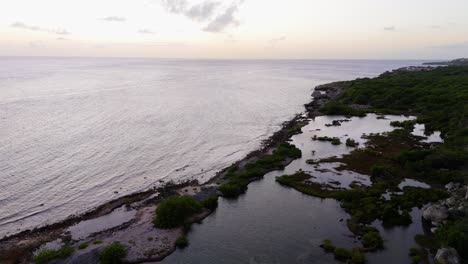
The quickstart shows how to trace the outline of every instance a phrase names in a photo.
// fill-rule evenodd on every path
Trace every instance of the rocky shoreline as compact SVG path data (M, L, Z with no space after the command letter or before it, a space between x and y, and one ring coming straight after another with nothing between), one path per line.
M447 223L449 218L452 219L460 219L466 217L468 214L468 186L462 185L459 183L455 183L451 182L445 186L445 188L449 194L449 197L436 203L430 204L424 207L422 216L429 226L430 233L435 234L438 228L442 225ZM449 264L461 263L459 254L454 248L446 247L437 248L434 259L437 263L451 263Z

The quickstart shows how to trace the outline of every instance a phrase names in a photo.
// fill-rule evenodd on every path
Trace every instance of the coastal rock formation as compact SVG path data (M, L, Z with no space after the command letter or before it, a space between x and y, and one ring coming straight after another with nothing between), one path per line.
M432 222L437 225L441 223L448 218L448 211L446 207L441 205L430 205L424 209L423 214L424 219L425 219Z
M460 258L456 250L452 248L442 248L437 251L435 258L436 263L445 264L457 264L461 263L460 260Z

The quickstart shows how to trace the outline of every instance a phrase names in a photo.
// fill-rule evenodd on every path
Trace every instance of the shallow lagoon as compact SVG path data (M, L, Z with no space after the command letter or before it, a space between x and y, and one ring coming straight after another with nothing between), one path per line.
M315 135L322 136L339 137L343 143L348 138L354 138L362 147L366 140L361 138L363 133L379 133L393 130L389 122L412 119L412 117L388 116L384 119L375 115L369 115L364 118L352 118L350 122L343 122L341 126L324 126L344 117L318 117L303 128L303 134L293 136L292 143L302 150L303 157L294 161L286 167L284 171L276 171L266 174L264 179L250 184L247 193L234 200L221 198L218 209L200 224L195 224L188 235L190 246L182 250L178 250L164 260L163 263L331 263L337 263L331 254L326 254L319 246L323 239L330 239L338 246L354 247L359 246L359 242L353 238L345 223L348 216L340 207L338 202L332 199L321 199L305 195L293 189L283 187L275 182L275 177L285 174L291 174L301 169L315 176L314 181L325 183L338 180L345 189L351 181L357 180L365 184L371 184L368 176L345 171L339 172L333 169L338 163L332 163L318 166L307 164L306 160L342 155L350 152L352 148L342 145L334 146L329 142L312 141L311 137ZM420 210L416 209L411 212L413 224L407 227L398 227L385 230L378 221L374 223L386 241L386 249L378 252L367 254L369 263L410 263L407 250L415 245L413 238L417 233L422 233L421 214ZM427 186L422 183L414 180L405 180L404 186Z

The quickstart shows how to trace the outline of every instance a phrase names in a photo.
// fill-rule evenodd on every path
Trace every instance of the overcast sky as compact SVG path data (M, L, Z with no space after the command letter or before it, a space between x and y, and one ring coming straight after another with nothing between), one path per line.
M468 57L468 0L259 0L72 0L0 0L0 55L44 56L162 57L185 58L229 58L362 59L436 59Z

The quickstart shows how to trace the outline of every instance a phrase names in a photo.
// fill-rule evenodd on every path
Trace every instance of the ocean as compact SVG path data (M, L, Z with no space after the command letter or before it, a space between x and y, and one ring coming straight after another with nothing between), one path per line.
M169 181L177 182L192 179L206 182L219 170L242 158L280 128L281 124L303 110L303 104L310 101L310 95L316 85L334 81L376 76L385 71L408 65L420 65L422 61L310 60L204 60L108 58L0 57L0 237L63 220L70 215L82 213L115 198L157 186Z

